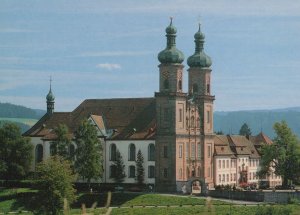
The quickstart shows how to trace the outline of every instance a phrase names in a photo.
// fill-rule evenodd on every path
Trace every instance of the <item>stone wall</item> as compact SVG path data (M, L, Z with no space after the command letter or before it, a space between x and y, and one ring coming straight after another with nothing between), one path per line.
M299 200L300 202L300 192L286 191L278 191L274 192L270 191L265 192L261 191L236 191L216 190L210 190L208 194L209 196L218 198L222 198L238 200L247 201L263 202L270 203L288 203L290 199L295 198Z

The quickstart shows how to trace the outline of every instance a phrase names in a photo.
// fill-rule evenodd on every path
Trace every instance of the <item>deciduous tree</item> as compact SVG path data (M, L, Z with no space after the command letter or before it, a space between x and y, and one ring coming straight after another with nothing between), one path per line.
M54 127L54 132L56 136L55 140L51 142L51 155L58 155L66 159L71 159L71 156L69 152L69 148L71 143L71 138L69 134L68 127L64 124L59 124L55 129Z
M33 147L30 143L30 139L22 136L20 129L18 126L12 123L5 123L0 129L0 172L1 178L8 179L18 179L24 176L28 173L30 169L30 165L33 157Z
M289 181L295 181L299 177L300 173L300 147L299 142L296 136L288 126L286 122L282 120L282 122L274 124L274 128L276 135L272 145L266 145L262 147L261 152L262 155L261 160L261 169L259 173L261 177L267 174L269 174L272 169L274 169L276 175L282 176L283 181L282 186L287 187Z
M37 195L37 201L39 201L40 207L38 210L38 213L43 213L55 215L60 213L63 208L64 204L64 198L70 204L75 201L76 197L75 193L75 189L73 187L73 183L76 179L76 176L74 175L70 165L70 162L66 160L59 156L53 156L48 159L38 164L37 169L37 173L39 181L39 191Z
M97 131L95 127L87 120L83 120L80 124L75 134L75 141L77 146L76 150L75 171L80 175L82 179L87 181L90 187L91 178L97 180L97 179L101 178L103 171L102 152L102 148L101 143L97 136Z

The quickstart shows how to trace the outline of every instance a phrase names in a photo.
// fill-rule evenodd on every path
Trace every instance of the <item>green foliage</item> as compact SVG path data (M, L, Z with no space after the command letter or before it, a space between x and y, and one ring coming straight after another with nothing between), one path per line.
M102 148L101 143L97 136L97 131L95 127L87 120L83 120L80 124L75 134L75 141L77 146L76 151L75 169L77 173L81 176L83 180L87 180L90 185L91 178L96 180L102 176L103 171L102 156Z
M137 154L136 165L136 179L138 184L141 185L144 183L145 171L143 166L144 162L144 159L140 149L139 150Z
M239 134L245 136L250 136L251 134L251 130L248 125L247 123L244 123L241 127L239 131Z
M54 127L54 132L56 136L56 138L55 140L51 142L51 155L58 155L66 159L72 160L71 159L72 157L69 152L69 148L71 143L71 138L69 135L68 127L64 124L59 124L55 129Z
M117 160L113 161L114 171L115 171L113 175L113 178L116 183L121 183L123 182L125 177L126 177L125 171L125 167L122 156L121 155L118 149L116 151L116 159Z
M19 127L12 123L5 123L0 129L0 174L2 179L18 179L24 176L28 173L32 159L32 155L33 147L30 143L30 139L22 136L21 132Z
M261 169L259 173L260 177L270 173L270 167L273 167L275 170L275 174L282 176L283 180L283 186L287 186L289 180L294 181L299 177L300 173L300 146L298 140L296 136L288 126L286 122L282 120L282 122L274 124L274 128L276 135L272 145L267 145L262 147L261 151L262 155L261 162Z
M75 191L73 187L73 183L76 179L76 177L71 169L70 162L65 160L58 156L54 156L39 164L38 163L37 170L37 174L40 181L38 196L40 207L39 211L48 214L59 214L59 211L63 209L64 199L70 204L76 200Z
M291 214L292 210L290 208L281 206L276 207L268 206L266 207L259 207L259 211L258 209L255 215L287 215Z

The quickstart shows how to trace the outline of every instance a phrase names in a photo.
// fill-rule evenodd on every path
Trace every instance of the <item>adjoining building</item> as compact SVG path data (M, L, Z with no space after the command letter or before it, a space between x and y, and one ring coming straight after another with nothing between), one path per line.
M118 148L124 160L126 171L126 178L124 183L135 183L135 162L137 151L141 150L144 157L145 183L155 184L156 190L164 192L181 191L184 186L189 191L193 188L201 190L210 189L217 185L234 184L238 187L240 183L257 183L259 179L256 174L259 169L260 156L257 149L263 144L271 144L272 142L267 136L261 133L257 136L246 137L235 135L215 135L213 128L213 103L216 97L211 94L211 59L204 51L204 41L205 37L200 28L194 35L195 51L187 60L188 67L188 92L183 92L184 54L176 46L176 36L177 30L172 22L166 29L167 44L165 49L158 54L159 66L159 91L151 98L91 99L85 100L75 109L71 112L54 112L54 97L51 87L47 97L47 113L30 129L24 135L30 137L35 150L35 161L32 165L33 170L36 163L50 156L51 142L56 139L53 129L60 124L66 124L70 132L69 136L74 137L74 132L82 119L87 118L98 130L98 135L103 145L104 155L103 165L104 173L101 183L113 183L112 177L114 173L112 166ZM275 185L282 180L276 176L267 178ZM75 150L76 146L74 142L69 150Z

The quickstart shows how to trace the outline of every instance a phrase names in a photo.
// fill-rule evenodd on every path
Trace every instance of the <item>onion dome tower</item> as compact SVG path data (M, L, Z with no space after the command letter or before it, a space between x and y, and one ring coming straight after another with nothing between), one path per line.
M52 88L51 84L52 80L50 76L50 88L48 93L46 97L47 109L47 114L51 114L49 115L53 114L54 110L55 97L53 93L52 92Z
M184 55L181 51L176 48L176 36L177 30L175 26L173 26L172 21L172 17L171 20L170 24L166 29L167 45L165 49L158 54L158 60L163 64L181 64L184 60Z
M188 58L187 63L189 67L194 67L207 68L211 66L212 64L211 58L204 52L204 43L205 35L201 32L200 25L199 23L199 27L198 32L196 32L194 36L195 40L195 53L191 56Z

